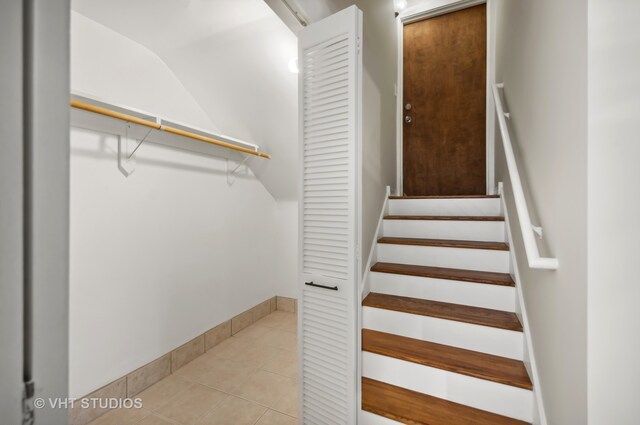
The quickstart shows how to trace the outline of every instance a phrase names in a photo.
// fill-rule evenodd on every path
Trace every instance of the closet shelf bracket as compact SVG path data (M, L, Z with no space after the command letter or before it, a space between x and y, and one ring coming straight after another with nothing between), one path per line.
M139 126L131 122L125 122L124 136L118 134L118 168L123 175L127 177L135 171L136 165L136 159L135 154L145 141L154 129L154 128L150 126L142 138L130 137L130 133L136 133L139 128L144 128L143 126ZM160 125L159 121L157 124Z
M237 164L233 169L230 168L233 163L229 160L227 160L227 182L230 186L234 184L236 176L238 175L242 167L246 165L249 159L253 157L253 155L245 154L243 159L239 162ZM246 167L244 169L246 172Z

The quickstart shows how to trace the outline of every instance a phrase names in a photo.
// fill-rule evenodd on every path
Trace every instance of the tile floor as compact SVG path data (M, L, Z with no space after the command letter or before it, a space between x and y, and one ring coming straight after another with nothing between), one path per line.
M229 338L136 396L143 400L143 409L116 409L94 420L90 425L290 425L296 425L298 396L297 385L296 314L276 311Z

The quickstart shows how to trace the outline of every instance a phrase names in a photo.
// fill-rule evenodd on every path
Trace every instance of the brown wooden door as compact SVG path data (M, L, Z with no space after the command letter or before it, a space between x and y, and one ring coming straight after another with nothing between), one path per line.
M486 8L484 4L409 24L404 26L403 125L403 192L408 195L461 195L484 194L486 189ZM406 108L407 103L411 105L411 109Z

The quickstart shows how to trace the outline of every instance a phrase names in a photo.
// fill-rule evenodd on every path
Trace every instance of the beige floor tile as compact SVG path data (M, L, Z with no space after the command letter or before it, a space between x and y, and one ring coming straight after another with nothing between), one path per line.
M258 370L254 363L241 361L232 360L220 357L214 362L208 372L197 378L197 382L210 387L229 393L245 382L246 380Z
M278 312L273 313L234 335L234 337L244 341L252 341L256 343L271 345L288 350L295 349L296 333L297 332L296 325L295 315L290 313L285 313ZM264 324L261 320L269 319L271 321ZM271 316L276 318L270 319Z
M234 335L235 340L238 340L249 343L267 343L271 339L271 335L277 330L272 328L253 324Z
M291 384L294 380L284 376L260 370L247 379L248 380L235 389L232 393L241 397L275 409L279 406L283 406L283 399L289 396Z
M174 374L167 377L140 393L135 397L141 399L145 409L154 410L167 403L170 399L187 390L194 384L194 382L179 375Z
M136 424L152 413L146 409L138 409L134 408L128 409L114 409L94 420L90 425L132 425Z
M278 329L289 332L297 333L297 321L294 313L293 317L284 320L277 328Z
M292 417L270 410L264 414L256 424L257 425L297 425L297 420Z
M297 338L295 333L291 332L284 331L279 329L273 329L269 336L267 343L281 349L286 350L295 351L297 348Z
M295 333L284 331L280 329L267 327L254 324L251 326L240 332L233 337L242 344L250 345L254 348L258 349L269 346L288 350L296 350L297 346L297 339Z
M228 424L287 425L296 423L298 404L297 377L296 314L275 311L220 343L205 353L137 395L143 402L143 409L116 409L95 420L91 425L197 425ZM228 396L229 392L240 397ZM271 410L266 412L268 406Z
M295 323L296 318L296 314L292 313L284 312L280 311L276 311L261 319L254 324L267 327L274 328L278 328L282 329L282 327L293 322Z
M181 368L173 373L184 377L191 380L195 381L201 376L207 373L212 367L219 357L214 355L215 354L211 352L207 352ZM222 344L226 344L226 341L222 343Z
M203 385L199 384L195 384L184 392L174 398L157 410L158 414L175 421L183 425L192 425L209 410L218 405L228 396L226 394Z
M246 346L251 344L251 341L250 341L232 336L211 349L205 354L209 356L219 357L227 355L232 355L226 353L232 353L239 349L242 346Z
M240 361L254 364L258 368L263 366L281 351L278 348L263 341L259 341L246 339L238 339L234 336L228 340L208 352L215 356L233 360Z
M274 357L266 364L261 368L264 370L286 376L292 378L296 378L298 373L297 351L283 350L279 354Z
M174 425L177 423L175 422L170 420L157 415L158 414L151 414L144 419L136 425Z
M225 401L215 408L210 411L197 422L197 425L252 425L264 414L267 409L259 405L230 395Z
M297 323L297 313L286 313L286 315L282 322L278 327L280 329L287 330L285 329L283 328L290 325L296 325ZM298 328L293 328L295 329L288 330L289 331L296 332Z
M273 409L286 414L294 417L298 417L298 399L299 401L297 384L295 379L290 379L281 389L281 395L279 399L272 405Z

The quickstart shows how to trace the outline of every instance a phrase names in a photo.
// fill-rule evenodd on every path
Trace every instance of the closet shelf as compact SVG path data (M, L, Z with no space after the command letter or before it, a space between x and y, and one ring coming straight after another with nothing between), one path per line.
M180 125L181 129L174 125L167 125L171 122L157 117L152 122L153 117L144 113L145 119L132 114L142 115L140 112L121 107L115 107L111 108L102 102L93 102L89 99L84 97L80 99L76 98L70 101L70 106L74 108L94 113L132 123L153 129L192 139L198 141L218 146L224 148L267 159L270 159L270 155L259 150L259 146L229 137L202 131ZM239 146L244 145L249 147Z

